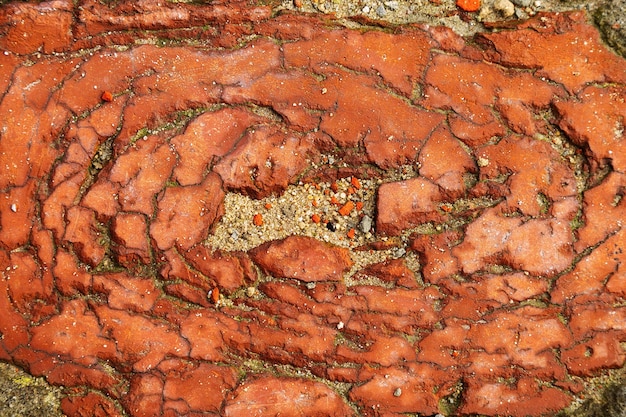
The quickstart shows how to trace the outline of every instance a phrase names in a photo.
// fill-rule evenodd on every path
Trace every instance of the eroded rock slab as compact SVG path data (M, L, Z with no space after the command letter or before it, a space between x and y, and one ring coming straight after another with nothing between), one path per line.
M367 416L416 414L549 415L580 397L587 379L624 365L626 332L624 168L625 62L604 47L583 13L548 14L469 40L446 29L422 26L384 28L287 13L273 16L270 7L239 3L119 2L12 3L0 7L0 190L0 358L71 389L61 404L66 415L208 415ZM236 194L240 206L225 205Z

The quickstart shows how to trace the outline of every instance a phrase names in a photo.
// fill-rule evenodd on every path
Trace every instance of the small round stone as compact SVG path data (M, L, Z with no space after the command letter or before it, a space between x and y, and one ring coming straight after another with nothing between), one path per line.
M371 217L367 215L365 215L361 220L359 224L359 230L364 233L369 233L372 227L373 221Z
M495 0L494 5L494 9L504 16L504 17L508 17L512 16L515 12L515 7L513 3L509 0Z

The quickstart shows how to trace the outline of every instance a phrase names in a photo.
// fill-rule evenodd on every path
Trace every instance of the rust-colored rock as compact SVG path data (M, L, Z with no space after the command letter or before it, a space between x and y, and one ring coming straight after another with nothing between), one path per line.
M345 272L352 266L353 262L350 258L349 251L323 243L315 239L306 237L292 236L280 241L266 243L254 249L250 253L252 260L258 264L269 274L278 278L291 278L307 282L324 281L341 281Z
M622 367L626 359L626 355L617 342L619 338L610 332L597 334L590 339L564 351L561 356L562 360L573 375L591 376L600 369L615 368Z
M619 57L601 46L600 34L586 23L586 16L583 11L549 16L537 16L519 25L517 30L482 34L481 37L487 41L494 50L493 56L496 62L504 65L519 66L527 68L536 68L539 76L543 76L563 85L571 92L577 92L588 83L597 82L609 82L624 83L626 76L621 68L623 64ZM524 44L525 48L518 48L519 42Z
M219 111L204 114L193 120L187 127L184 134L175 137L171 140L174 150L178 153L179 157L174 170L174 177L182 185L188 185L199 184L204 177L205 173L217 159L227 154L239 140L246 129L259 119L247 111L235 108L219 110Z
M122 273L117 274L97 275L93 276L93 290L97 292L106 294L108 298L108 305L113 308L121 310L128 310L142 312L147 312L151 310L159 296L159 292L151 279L141 279L138 277L132 277Z
M157 136L149 136L138 140L135 145L117 159L111 170L110 180L120 184L121 188L117 199L123 211L137 211L151 216L154 210L153 201L155 194L162 190L171 173L176 161L175 157L169 146L163 143L163 139Z
M329 74L323 86L329 93L337 96L337 108L325 113L322 118L321 129L328 134L341 146L350 147L360 145L365 147L369 160L384 169L397 167L414 161L422 144L444 118L440 114L423 111L386 92L377 86L375 79L361 75L356 76L345 72Z
M320 33L311 40L295 43L289 43L285 45L285 54L286 64L291 66L306 67L319 71L331 62L361 72L369 72L375 74L381 74L384 79L397 89L407 96L411 95L413 88L413 83L420 79L428 61L428 57L423 52L434 44L423 31L407 31L398 35L391 36L387 33L375 31L366 33L362 36L357 36L356 32L345 30L336 30ZM344 54L341 48L348 44L353 54Z
M520 378L512 387L505 383L493 381L485 381L468 379L468 389L470 393L465 399L466 404L459 411L464 413L487 414L493 414L495 410L500 410L507 415L543 415L553 413L567 406L570 402L570 398L557 388L542 386L536 381L530 378Z
M626 159L624 121L626 117L626 88L622 86L616 86L608 88L588 87L579 93L580 102L566 102L560 101L556 103L556 109L560 116L559 125L576 144L586 149L596 168L602 169L608 162L618 172L626 172Z
M376 219L376 228L377 232L389 235L399 235L402 231L430 221L440 221L444 218L437 210L437 204L445 199L439 187L426 179L420 177L404 181L383 184L378 188L377 207L378 215Z
M36 182L30 181L24 186L11 189L8 193L0 193L0 244L7 249L12 250L27 243L34 221L33 217L34 213L33 200Z
M457 258L462 269L466 273L473 273L490 264L503 264L538 275L553 275L567 268L573 259L574 254L571 248L572 240L569 221L565 219L534 219L526 221L519 217L508 217L503 215L500 209L496 207L487 210L475 221L469 225L462 243L454 248L452 252L453 256ZM570 215L574 213L571 208L567 211Z
M551 293L551 299L555 302L560 304L568 300L574 300L578 297L585 301L591 295L598 296L604 292L613 293L624 296L624 271L622 267L625 257L624 248L626 244L626 233L623 229L604 241L592 252L580 260L572 271L559 277Z
M117 409L113 401L100 394L89 392L79 396L66 397L62 400L61 407L63 412L67 415L77 416L90 415L97 417L104 417L108 416L115 417L119 417L124 416Z
M69 209L66 214L68 222L65 232L64 239L72 243L78 253L82 261L93 266L98 265L104 257L105 253L105 249L101 243L102 233L96 220L93 211L79 206L74 206Z
M365 415L372 416L383 413L420 413L430 415L438 413L438 397L433 392L433 387L442 385L447 378L445 372L430 364L410 364L406 369L394 367L364 372L360 379L366 382L350 390L350 399L363 407Z
M251 414L257 416L268 416L282 415L292 417L317 416L351 416L355 413L342 399L339 395L322 383L310 381L304 381L293 378L283 378L268 376L263 376L251 380L240 386L233 392L232 397L227 400L224 410L224 415L230 417L248 416Z
M552 415L576 399L588 379L625 364L624 197L624 62L605 48L582 13L542 14L525 22L509 22L469 40L443 27L391 26L360 18L348 25L329 16L282 12L236 0L196 4L147 0L114 2L54 0L0 5L0 280L0 358L65 388L62 409L69 416L286 415L290 416L501 415L517 417ZM291 185L316 200L289 202L310 210L297 219L284 204L292 194ZM301 221L303 236L282 234L291 220ZM233 201L241 201L241 218L222 210ZM464 10L456 11L462 19L473 17Z
M622 196L623 190L626 186L626 175L618 172L611 172L605 177L601 183L589 188L583 193L582 216L582 223L576 231L578 239L575 243L575 248L577 252L581 252L587 248L594 246L604 240L609 236L614 234L621 229L621 215L624 210L624 206L625 202Z
M71 2L64 0L58 0L49 5L24 6L16 3L3 7L0 13L0 20L2 26L6 26L10 29L0 39L0 48L19 54L26 54L41 51L47 54L55 52L62 52L68 49L72 40L71 26L73 18L73 6Z
M568 197L576 196L576 179L573 173L556 151L552 149L548 143L523 136L510 136L500 141L497 145L483 147L478 153L478 158L482 158L484 162L480 170L480 179L494 179L499 176L504 175L509 176L506 185L506 189L503 193L506 197L506 207L508 211L515 212L536 217L543 213L555 215L556 203Z
M183 187L168 187L158 202L158 214L156 220L151 224L150 235L156 242L159 249L165 250L177 245L183 249L188 249L206 237L211 227L223 214L223 201L224 193L221 187L222 183L217 175L211 174L199 185Z
M138 372L145 372L157 366L167 356L187 356L189 352L188 345L172 326L164 324L156 320L137 314L131 314L124 311L112 309L105 306L97 307L95 312L102 326L102 330L111 337L109 346L113 346L116 351L116 355L122 364ZM127 329L133 329L131 333Z
M217 286L228 293L234 291L247 282L256 280L256 273L252 267L250 259L244 254L238 254L222 253L218 251L212 251L208 247L201 245L197 245L185 254L185 259L199 271L206 275Z
M452 253L453 247L460 243L462 236L459 232L454 231L433 235L414 235L411 245L411 249L416 250L422 264L422 271L425 281L434 283L457 272L459 268L458 260Z
M368 276L374 276L386 282L392 283L401 287L412 288L418 287L416 272L407 266L405 261L402 259L396 259L371 265L357 273L365 278Z
M419 156L420 169L419 170L420 175L430 180L439 186L442 193L449 198L459 197L464 194L471 179L471 175L476 172L476 165L473 159L450 133L447 129L439 128L432 135L421 150Z
M220 411L226 394L235 387L237 380L236 371L232 368L204 363L193 369L183 371L178 375L170 375L165 382L163 392L165 400L164 405L165 413L172 410L182 414L211 412L216 413Z
M536 108L546 108L558 90L528 74L504 70L500 67L485 63L448 55L438 55L433 61L426 74L425 80L427 84L423 104L428 108L452 108L457 115L454 119L457 126L453 126L453 132L458 135L465 129L474 129L478 126L494 131L501 131L498 120L494 117L493 107L500 111L512 130L522 133L534 134L536 130L533 114Z
M94 313L89 310L85 302L81 300L73 300L64 304L61 314L54 317L38 326L33 328L33 338L30 343L31 348L56 354L65 359L84 365L95 364L98 358L112 358L116 351L115 341L107 337L105 332Z
M281 193L309 164L309 159L313 150L313 135L302 136L296 133L285 133L274 127L260 126L249 131L237 144L232 151L221 160L215 167L215 171L221 176L225 186L229 189L241 192L257 198L262 198L272 194Z
M145 215L132 213L120 213L113 219L112 230L112 238L117 244L113 249L118 255L122 264L126 264L132 261L132 254L137 256L145 263L149 263L150 257L147 223Z

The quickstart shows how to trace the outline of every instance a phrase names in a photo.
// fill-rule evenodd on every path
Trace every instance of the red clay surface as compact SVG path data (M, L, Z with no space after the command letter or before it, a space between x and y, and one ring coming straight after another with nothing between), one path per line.
M272 15L269 8L234 4L205 6L135 1L112 9L95 1L5 5L0 15L0 267L0 358L71 389L61 406L67 415L383 416L444 413L527 416L549 414L572 403L587 377L624 364L626 334L625 211L626 169L626 62L606 49L583 13L540 15L524 23L466 40L443 28L421 26L349 29L321 16ZM224 193L239 192L257 198L281 193L290 183L328 181L344 177L384 179L377 194L372 252L396 245L418 255L421 269L413 270L402 257L365 267L348 286L344 281L355 251L301 236L269 242L248 252L214 252L203 244L224 212ZM400 181L386 181L388 171L413 164L419 175ZM405 232L426 222L442 225L432 233ZM321 163L327 154L334 154L334 164Z

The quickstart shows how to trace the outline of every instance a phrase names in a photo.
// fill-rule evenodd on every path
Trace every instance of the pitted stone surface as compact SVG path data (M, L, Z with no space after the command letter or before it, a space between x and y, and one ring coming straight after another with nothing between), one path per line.
M606 49L583 13L547 14L467 40L446 29L416 25L397 28L347 25L330 19L288 13L272 16L271 8L240 3L190 4L147 0L110 5L94 0L75 2L60 0L41 4L19 3L0 6L0 119L4 121L0 135L0 357L69 390L61 405L67 416L100 415L353 416L450 415L548 416L577 400L588 379L625 364L626 323L624 137L626 62ZM251 205L224 212L232 192Z

